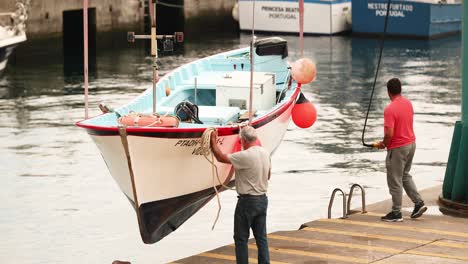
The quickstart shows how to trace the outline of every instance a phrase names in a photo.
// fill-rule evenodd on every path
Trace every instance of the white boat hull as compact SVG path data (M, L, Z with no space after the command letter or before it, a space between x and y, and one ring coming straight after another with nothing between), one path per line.
M128 143L132 167L134 174L136 191L139 205L146 203L168 199L212 188L214 184L219 185L218 179L214 182L212 175L212 166L199 151L200 145L200 138L169 138L151 137L128 135ZM98 147L114 179L127 197L134 201L130 174L124 149L119 135L108 136L90 135ZM292 104L287 110L274 120L258 128L257 133L262 144L271 154L278 147L285 133L289 123L292 109ZM237 134L219 137L219 146L225 153L232 153L239 139ZM221 183L225 181L231 169L231 165L220 163L215 161L218 168Z
M25 41L26 40L26 36L23 32L19 35L14 36L10 36L8 32L2 29L0 32L0 75L2 74L5 69L8 62L8 59L11 54L16 46L20 43Z
M334 2L328 1L316 1L312 2L305 2L304 7L304 33L309 34L320 34L327 35L340 33L351 29L351 24L347 22L351 14L351 1L338 1ZM255 6L255 19L254 23L256 31L295 33L299 32L299 20L298 3L293 1L256 1ZM253 2L248 0L239 0L239 24L241 30L252 30L252 8Z
M159 135L132 134L131 129L126 137L128 144L130 163L128 161L121 135L100 134L99 130L87 130L98 147L109 169L112 176L137 211L140 233L144 243L155 243L176 229L214 197L216 187L218 191L224 191L220 183L225 183L228 176L234 173L231 165L220 163L215 160L218 172L219 178L214 177L211 165L200 152L201 131L193 133L181 130L176 132L164 132ZM280 144L291 119L291 114L295 99L300 92L298 88L289 103L278 109L265 118L251 124L256 128L262 145L272 154ZM225 153L230 153L240 149L239 134L239 126L218 128L219 134L218 144ZM129 171L133 171L134 186L137 200L133 194L132 177ZM227 185L232 186L235 179L235 175Z

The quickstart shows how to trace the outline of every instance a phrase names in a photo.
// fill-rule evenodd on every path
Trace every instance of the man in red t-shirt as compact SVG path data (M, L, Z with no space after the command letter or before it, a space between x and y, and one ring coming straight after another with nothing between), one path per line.
M387 182L392 199L393 204L391 212L381 218L382 221L395 222L403 221L401 212L403 188L415 205L411 218L419 218L427 209L413 181L412 177L409 173L416 147L413 126L413 118L414 112L411 102L406 98L401 95L401 84L398 78L393 78L387 82L387 91L391 102L384 110L384 140L376 144L381 149L387 148L386 166L387 172Z

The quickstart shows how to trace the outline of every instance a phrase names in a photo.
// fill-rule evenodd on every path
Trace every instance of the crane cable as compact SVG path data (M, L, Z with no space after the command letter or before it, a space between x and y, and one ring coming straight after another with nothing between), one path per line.
M365 143L364 137L367 124L368 118L372 103L377 79L378 77L379 70L384 46L385 37L387 29L389 12L391 0L388 0L387 3L386 14L384 22L384 28L381 39L379 56L376 69L372 90L368 107L365 119L365 121L362 133L362 142L363 146L368 147L375 147L374 144L369 144Z

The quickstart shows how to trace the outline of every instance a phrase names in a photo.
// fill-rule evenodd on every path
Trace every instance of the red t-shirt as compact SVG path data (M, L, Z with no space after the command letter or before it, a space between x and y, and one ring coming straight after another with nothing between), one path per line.
M415 137L413 129L413 117L414 113L412 105L410 101L406 98L402 96L398 96L385 108L384 115L384 126L390 128L394 128L394 133L389 145L388 144L387 149L392 149L400 147L414 143L416 138Z

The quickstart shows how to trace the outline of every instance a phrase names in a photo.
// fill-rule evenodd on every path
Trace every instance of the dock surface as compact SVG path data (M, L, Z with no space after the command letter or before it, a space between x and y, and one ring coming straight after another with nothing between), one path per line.
M404 221L392 223L383 222L379 219L391 209L391 199L368 206L366 214L358 213L351 214L347 219L321 219L303 224L300 230L288 231L280 231L268 234L271 263L371 263L385 264L414 263L440 263L455 264L468 263L468 219L442 215L438 210L437 200L441 190L441 185L420 192L429 210L420 218L411 220L410 216L413 205L405 196L403 208ZM234 243L216 249L173 262L183 264L202 263L235 263ZM257 251L254 239L249 239L249 253L250 263L257 263Z

